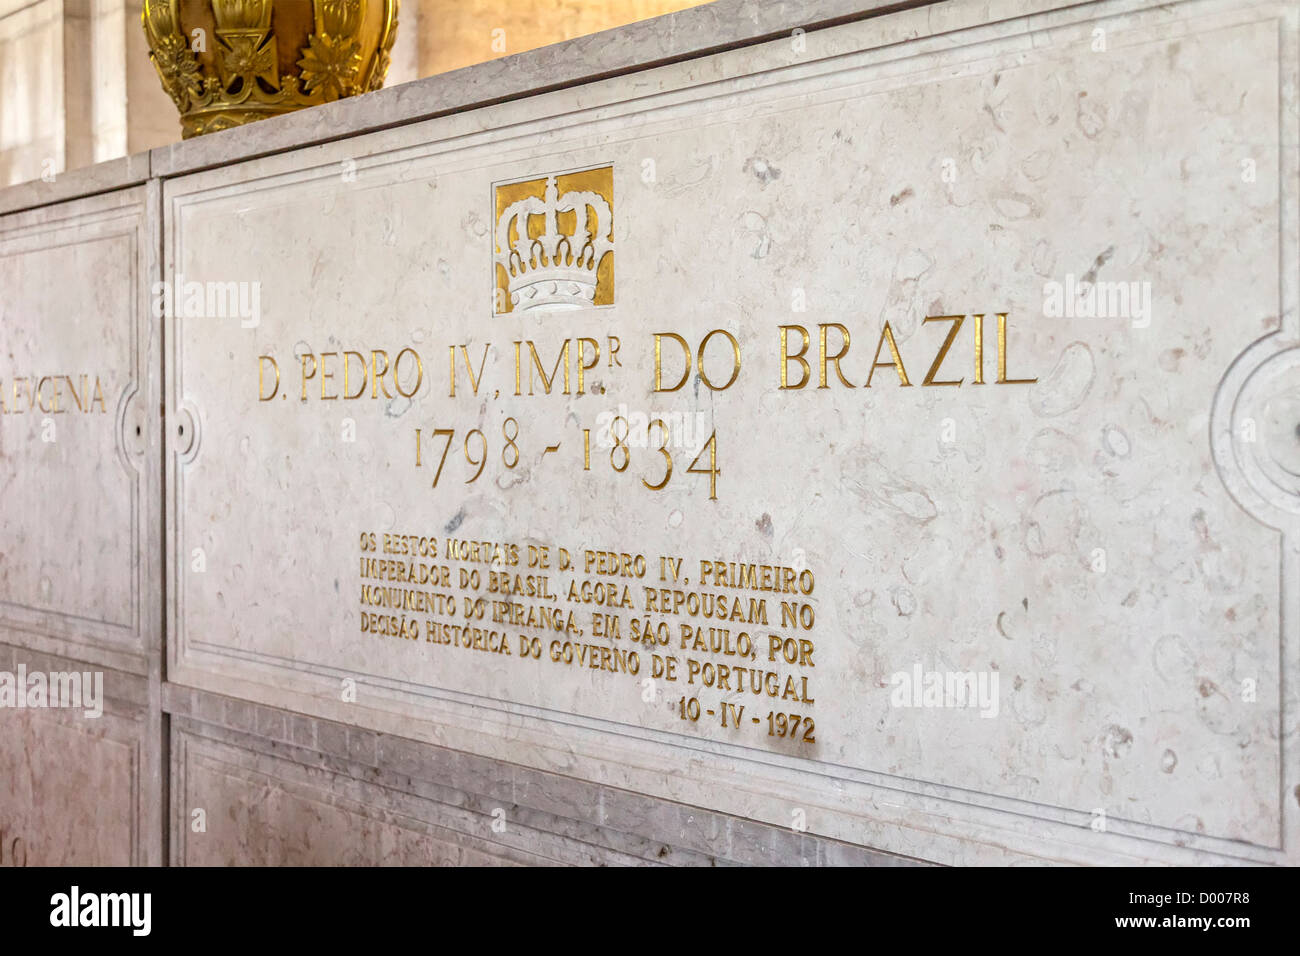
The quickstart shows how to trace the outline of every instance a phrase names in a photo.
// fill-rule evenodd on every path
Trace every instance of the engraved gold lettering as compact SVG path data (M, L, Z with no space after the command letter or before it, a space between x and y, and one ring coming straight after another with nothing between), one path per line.
M371 350L371 392L372 398L376 398L381 388L385 397L390 399L394 397L389 391L387 384L382 378L388 373L389 367L388 353L384 350ZM382 369L378 363L381 357L383 361Z
M39 410L45 413L57 412L57 403L53 402L48 408L46 404L46 397L44 393L44 388L47 383L52 383L49 376L45 376L38 380L35 392L37 399L37 406Z
M819 347L820 363L818 388L824 389L828 388L827 363L833 363L836 376L843 385L849 388L855 387L845 377L839 365L840 360L848 353L851 340L849 330L843 325L837 323L819 324ZM842 339L841 347L834 355L828 354L827 339L827 333L830 328L838 331Z
M401 397L410 398L417 393L422 383L423 375L423 366L421 356L413 349L408 347L400 351L397 356L393 368L394 386ZM410 354L415 359L417 372L415 382L410 391L403 391L401 384L401 370L403 356ZM485 348L485 360L486 358L486 346Z
M267 401L274 398L278 392L280 381L278 364L273 357L261 354L258 358L258 395L259 401ZM269 395L265 394L264 385L265 378L264 373L268 361L274 370L275 376L273 390Z
M327 359L336 359L340 356L338 352L326 352L320 354L319 358L321 397L322 400L338 400L339 394L326 394L327 383L334 378L335 372L327 367Z
M99 403L100 413L107 413L100 379L95 378L95 395L90 395L89 376L85 373L80 373L80 392L73 376L66 374L53 374L37 376L15 376L7 383L0 379L0 414L21 414L27 411L37 411L49 415L65 414L73 410L85 413L93 413L95 401ZM64 399L65 394L72 398L72 408L65 404ZM25 408L23 403L24 393L26 397Z
M365 357L362 353L354 351L343 351L343 397L347 400L355 400L361 398L366 389L368 366ZM350 370L353 357L359 363L361 370L361 381L358 390L354 393L350 391Z
M697 356L697 370L700 378L709 389L716 391L725 390L735 383L741 371L741 356L739 344L735 337L728 331L724 329L714 329L707 333L700 344ZM733 369L731 375L723 385L719 386L713 383L706 372L704 365L704 356L708 343L714 336L719 334L724 335L731 345L733 356Z
M923 324L933 321L950 321L952 324L949 331L923 381L922 386L959 386L964 382L964 378L954 381L936 381L935 377L948 353L964 321L964 315L950 315L948 316L931 316L924 318Z
M883 327L865 387L870 389L875 370L882 367L894 367L900 377L900 387L907 387L911 386L895 341L890 324L886 321ZM880 351L887 342L893 360L885 362L880 361Z
M563 394L570 394L570 383L569 362L570 340L566 338L549 377L546 372L532 340L527 340L531 359L529 375L530 390L529 395L534 395L534 370L541 379L545 393L550 394L555 381L559 376L561 367L563 367Z
M467 346L463 344L459 346L464 364L466 368L473 394L477 396L479 386L490 348L490 343L485 343L477 376L470 363ZM451 396L455 396L455 346L452 346L452 375Z
M577 379L578 383L577 394L585 394L585 372L593 368L599 363L600 353L598 342L594 339L580 337L577 341ZM586 350L588 344L593 352L590 362L584 361Z
M300 401L307 402L307 381L316 375L317 365L314 353L306 353L301 358L301 362L302 380ZM311 364L311 370L308 374L307 367L308 360Z
M780 338L781 389L801 389L806 385L811 375L811 368L805 356L810 345L810 337L806 328L798 325L779 326ZM788 365L791 360L798 362L802 369L801 379L795 384L790 384L788 378ZM791 331L796 331L801 335L802 345L798 352L791 354L788 349L788 336Z
M681 389L686 383L689 377L691 368L691 354L689 345L683 337L675 333L670 332L654 333L655 379L654 392L672 392ZM680 346L685 357L685 363L681 377L677 384L667 388L663 386L662 373L663 369L662 342L664 338L673 340Z
M1031 384L1037 382L1037 377L1030 379L1008 379L1007 374L1007 332L1006 327L1007 313L997 313L998 326L997 330L998 374L997 384Z

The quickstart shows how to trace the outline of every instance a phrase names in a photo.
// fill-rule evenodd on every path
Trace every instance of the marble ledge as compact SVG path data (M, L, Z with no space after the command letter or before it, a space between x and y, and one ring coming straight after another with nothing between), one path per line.
M17 212L142 184L150 179L152 172L149 152L142 152L61 173L50 180L36 180L0 188L0 215Z
M151 699L149 677L111 668L95 663L31 649L0 641L0 672L16 673L20 665L29 673L41 672L46 674L60 672L103 673L104 713L140 720L148 713ZM1 718L10 711L0 711Z
M261 754L324 774L340 785L345 779L380 786L389 792L405 794L430 807L442 806L487 815L497 803L510 807L511 818L550 839L577 839L587 846L634 857L647 847L665 847L649 861L716 865L925 866L921 860L759 822L447 748L317 718L166 682L162 687L162 708L171 718L172 733L226 744L250 755Z

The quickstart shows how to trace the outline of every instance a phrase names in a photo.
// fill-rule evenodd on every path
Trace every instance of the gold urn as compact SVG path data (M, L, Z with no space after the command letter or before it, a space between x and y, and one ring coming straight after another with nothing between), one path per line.
M163 85L180 112L185 139L382 87L396 33L399 0L143 0L142 20L152 60Z

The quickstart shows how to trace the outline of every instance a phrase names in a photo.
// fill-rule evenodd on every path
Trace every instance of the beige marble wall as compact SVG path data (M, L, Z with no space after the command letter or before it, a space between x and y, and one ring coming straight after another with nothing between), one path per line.
M63 21L61 0L41 0L30 4L17 0L1 0L0 5L0 184L16 183L56 174L66 168L63 55Z
M23 182L180 141L180 124L174 107L158 81L140 23L142 0L0 0L0 185ZM686 0L527 0L475 0L469 4L452 0L406 0L401 9L399 31L387 81L390 86L697 5Z
M118 152L96 154L96 162L120 155L129 155L178 141L180 137L179 119L173 103L162 87L148 52L148 47L141 23L142 0L97 0L97 2L122 5L121 28L124 36L122 81L125 89L125 100L120 104L121 122L125 128L125 148Z
M179 126L173 105L162 89L148 57L140 20L141 0L0 0L0 185L54 177L68 171L179 140Z
M570 39L698 5L700 0L522 0L405 0L404 11L419 4L419 64L421 75L428 76Z

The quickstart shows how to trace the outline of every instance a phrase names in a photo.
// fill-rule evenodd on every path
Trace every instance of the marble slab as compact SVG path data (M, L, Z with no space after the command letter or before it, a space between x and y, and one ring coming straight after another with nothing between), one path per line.
M159 704L162 659L160 321L151 314L150 295L159 271L159 186L110 189L135 176L123 161L61 179L44 191L24 186L0 192L0 210L42 199L38 208L0 216L0 832L0 865L156 865L163 862L164 787L162 713ZM74 690L73 699L52 693L54 687Z
M0 641L142 674L157 670L161 633L161 438L159 417L161 321L153 316L151 298L158 273L158 185L106 192L0 217L0 481L4 539L0 554ZM82 177L83 189L96 193L102 177Z
M1294 599L1297 136L1295 5L1239 0L938 5L191 175L164 182L165 277L199 296L167 320L169 678L177 683L935 862L1294 862L1296 760ZM547 267L560 233L600 264ZM238 292L240 307L216 316L202 298L213 289ZM519 211L532 237L510 256Z
M150 176L150 153L141 152L79 168L0 189L0 213L10 213L143 184Z
M0 866L121 866L158 865L163 862L163 777L160 715L147 678L0 644L0 747ZM84 707L14 707L3 686L14 677L37 675L75 675L85 679Z

